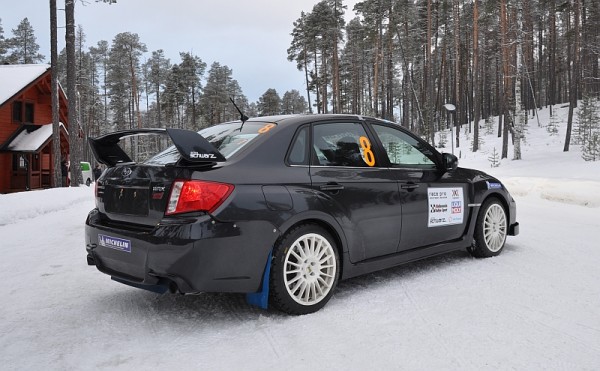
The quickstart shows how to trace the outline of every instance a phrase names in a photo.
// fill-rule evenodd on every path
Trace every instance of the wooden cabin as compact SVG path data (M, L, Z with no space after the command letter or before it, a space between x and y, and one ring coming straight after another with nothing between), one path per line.
M0 194L34 189L55 187L53 176L54 166L52 159L53 153L52 127L51 90L51 69L49 65L43 64L28 64L23 65L0 65ZM68 159L69 154L67 100L63 90L59 86L59 100L60 142L61 159Z

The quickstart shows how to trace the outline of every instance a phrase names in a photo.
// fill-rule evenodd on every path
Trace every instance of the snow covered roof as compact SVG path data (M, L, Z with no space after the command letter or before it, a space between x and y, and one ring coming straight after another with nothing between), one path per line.
M37 152L52 136L52 124L47 124L45 125L24 125L18 133L1 149L6 151L23 152ZM60 123L62 130L66 132L64 125Z
M28 85L34 81L48 70L50 69L50 65L46 64L21 64L19 65L0 65L0 105L2 104L19 92Z

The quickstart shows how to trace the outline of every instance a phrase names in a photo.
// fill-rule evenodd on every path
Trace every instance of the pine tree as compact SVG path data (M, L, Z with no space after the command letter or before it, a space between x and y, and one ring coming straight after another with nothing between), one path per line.
M6 54L8 50L7 45L7 41L4 36L4 31L1 23L2 19L0 17L0 64L6 63L5 62L7 57Z
M202 89L201 80L206 69L206 63L203 62L200 57L192 55L191 53L183 52L180 53L181 61L180 66L182 83L184 88L186 91L186 105L185 109L186 115L186 122L189 123L188 128L193 129L197 129L199 125L197 114L198 109L197 106Z
M163 127L161 96L161 91L166 83L166 78L171 66L170 60L166 58L162 49L154 51L153 50L151 58L146 63L149 72L147 78L150 84L149 88L149 92L156 95L156 110L157 112L156 127Z
M488 158L489 163L490 161L491 167L498 167L500 164L500 156L495 147L494 146L493 151Z
M40 48L36 41L35 33L33 28L29 22L28 18L24 18L19 24L16 29L12 29L13 37L7 40L8 47L10 48L10 53L7 59L8 63L19 64L31 64L43 61L45 57L38 53Z
M229 99L232 98L243 112L248 109L248 104L247 99L244 95L241 88L236 80L232 78L232 71L227 65L221 66L219 62L214 62L208 72L207 79L200 102L201 110L204 121L203 125L209 126L214 125L220 122L237 119L239 118L239 114Z
M270 88L260 97L257 105L259 116L264 116L277 115L281 113L281 99L275 89Z
M487 116L485 120L485 133L486 135L490 135L494 133L494 121L492 117L491 116Z
M546 127L546 131L551 135L549 136L554 136L558 135L559 131L558 126L559 128L559 119L557 114L555 113L550 119Z
M138 35L133 33L125 32L116 35L109 52L109 58L107 68L107 83L111 109L113 114L112 121L116 128L122 130L142 126L137 114L139 107L138 84L140 80L140 60L142 53L146 51L146 46L140 40Z
M593 161L600 160L600 114L598 110L598 100L592 98L590 95L586 94L583 98L577 115L578 121L577 130L578 128L578 137L582 147L582 156L585 161Z
M281 103L281 114L294 114L305 113L307 110L307 106L306 101L303 96L301 96L298 90L293 89L293 90L285 92L282 98Z

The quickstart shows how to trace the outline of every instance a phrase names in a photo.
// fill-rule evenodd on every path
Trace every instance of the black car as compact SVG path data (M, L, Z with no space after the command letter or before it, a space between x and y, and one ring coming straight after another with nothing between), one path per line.
M267 303L287 313L302 314L318 311L331 297L339 279L344 279L455 250L466 249L476 257L497 256L503 249L507 235L518 235L515 201L500 181L480 171L457 167L457 158L450 154L441 154L425 141L394 123L356 115L297 115L265 117L221 124L196 132L178 129L143 129L118 132L89 140L97 161L109 166L96 183L96 208L89 213L86 222L87 261L118 282L162 293L232 292L247 293L248 302L267 308ZM124 137L149 134L168 135L174 145L140 163L133 162L123 149L131 142Z

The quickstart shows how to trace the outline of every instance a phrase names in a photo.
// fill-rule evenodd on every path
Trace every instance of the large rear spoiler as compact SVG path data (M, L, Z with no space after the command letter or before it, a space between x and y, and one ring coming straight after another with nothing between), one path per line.
M119 142L124 138L133 136L148 135L168 135L171 139L184 160L193 164L221 162L226 161L225 157L209 142L198 133L190 130L180 129L134 129L130 130L119 131L95 138L89 138L88 140L93 153L97 161L110 167L114 166L120 163L129 163L133 162L127 153L119 146Z

